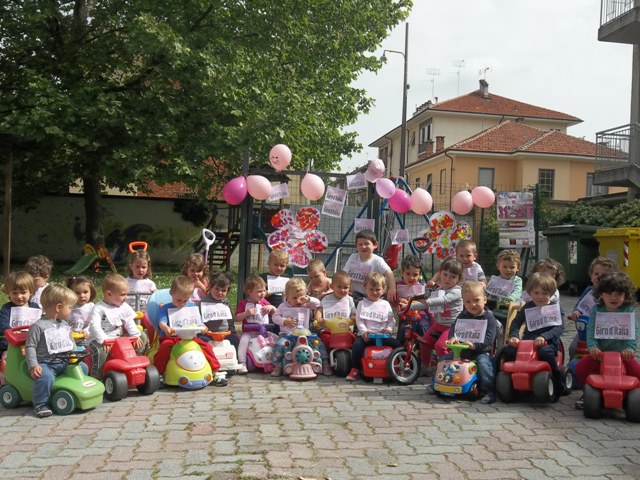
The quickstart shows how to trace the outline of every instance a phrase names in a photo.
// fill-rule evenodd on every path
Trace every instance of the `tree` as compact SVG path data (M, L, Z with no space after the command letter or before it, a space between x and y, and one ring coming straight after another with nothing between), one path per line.
M344 130L372 105L365 92L350 86L360 72L381 67L373 52L394 25L406 17L412 0L186 0L178 3L153 0L6 0L0 11L0 132L19 136L27 146L16 160L17 183L31 200L40 191L64 191L79 179L85 193L86 241L94 244L101 234L101 190L108 186L130 191L144 190L151 180L160 183L182 181L201 197L209 196L212 188L240 171L242 153L249 152L256 163L263 163L272 144L287 143L295 154L294 167L302 168L312 159L316 169L331 169L344 157L362 147L355 142L355 134Z

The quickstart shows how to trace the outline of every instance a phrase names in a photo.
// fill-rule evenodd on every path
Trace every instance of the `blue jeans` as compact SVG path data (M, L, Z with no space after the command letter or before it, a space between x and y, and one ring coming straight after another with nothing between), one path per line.
M58 362L38 362L38 363L42 370L41 377L34 379L33 393L32 402L34 406L48 403L51 392L51 389L56 377L64 372L68 364L67 362L60 361ZM81 363L81 367L86 375L88 371L87 364Z
M475 359L471 359L476 362L477 370L477 374L479 381L479 391L480 395L484 395L488 393L493 393L495 390L495 373L493 365L488 353L480 353ZM442 360L449 360L453 359L453 352L442 357Z

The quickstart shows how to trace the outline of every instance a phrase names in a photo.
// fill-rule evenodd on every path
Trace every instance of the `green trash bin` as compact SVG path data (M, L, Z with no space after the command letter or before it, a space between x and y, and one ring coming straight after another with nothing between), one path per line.
M593 234L601 227L586 225L559 225L547 229L542 232L548 239L549 257L559 262L563 265L570 294L578 294L591 283L588 273L589 266L593 259L598 256L598 242Z

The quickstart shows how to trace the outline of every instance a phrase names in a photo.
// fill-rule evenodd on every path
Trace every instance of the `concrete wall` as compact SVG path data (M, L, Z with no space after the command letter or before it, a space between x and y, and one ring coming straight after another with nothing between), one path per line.
M148 199L129 197L105 197L103 201L105 210L104 225L105 244L115 262L125 262L129 242L137 240L148 241L153 264L170 264L181 265L186 256L193 248L191 243L199 237L201 229L182 219L180 214L173 211L174 200ZM67 196L45 196L35 208L26 210L14 208L12 232L12 263L15 269L31 255L42 254L47 256L57 263L74 263L81 255L84 244L85 218L82 196L77 195ZM221 218L217 222L226 224L226 220Z

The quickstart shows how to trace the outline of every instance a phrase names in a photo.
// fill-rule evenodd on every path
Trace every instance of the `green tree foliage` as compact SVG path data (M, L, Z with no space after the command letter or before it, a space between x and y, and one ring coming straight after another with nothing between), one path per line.
M556 224L583 224L611 228L619 228L640 227L640 200L633 201L620 204L613 207L599 206L593 206L578 202L572 204L566 209L559 213Z
M178 2L151 0L5 0L0 8L0 132L19 137L22 147L16 150L16 182L32 200L41 191L62 191L79 178L86 195L87 241L93 242L100 236L100 191L108 186L130 191L145 189L150 182L184 182L202 197L240 170L242 154L248 151L258 164L264 162L273 143L287 143L294 153L294 168L305 166L310 159L318 170L336 167L342 157L360 149L354 132L344 130L372 105L365 92L352 86L353 81L365 70L376 71L381 63L372 55L390 29L406 17L412 0L186 0Z

